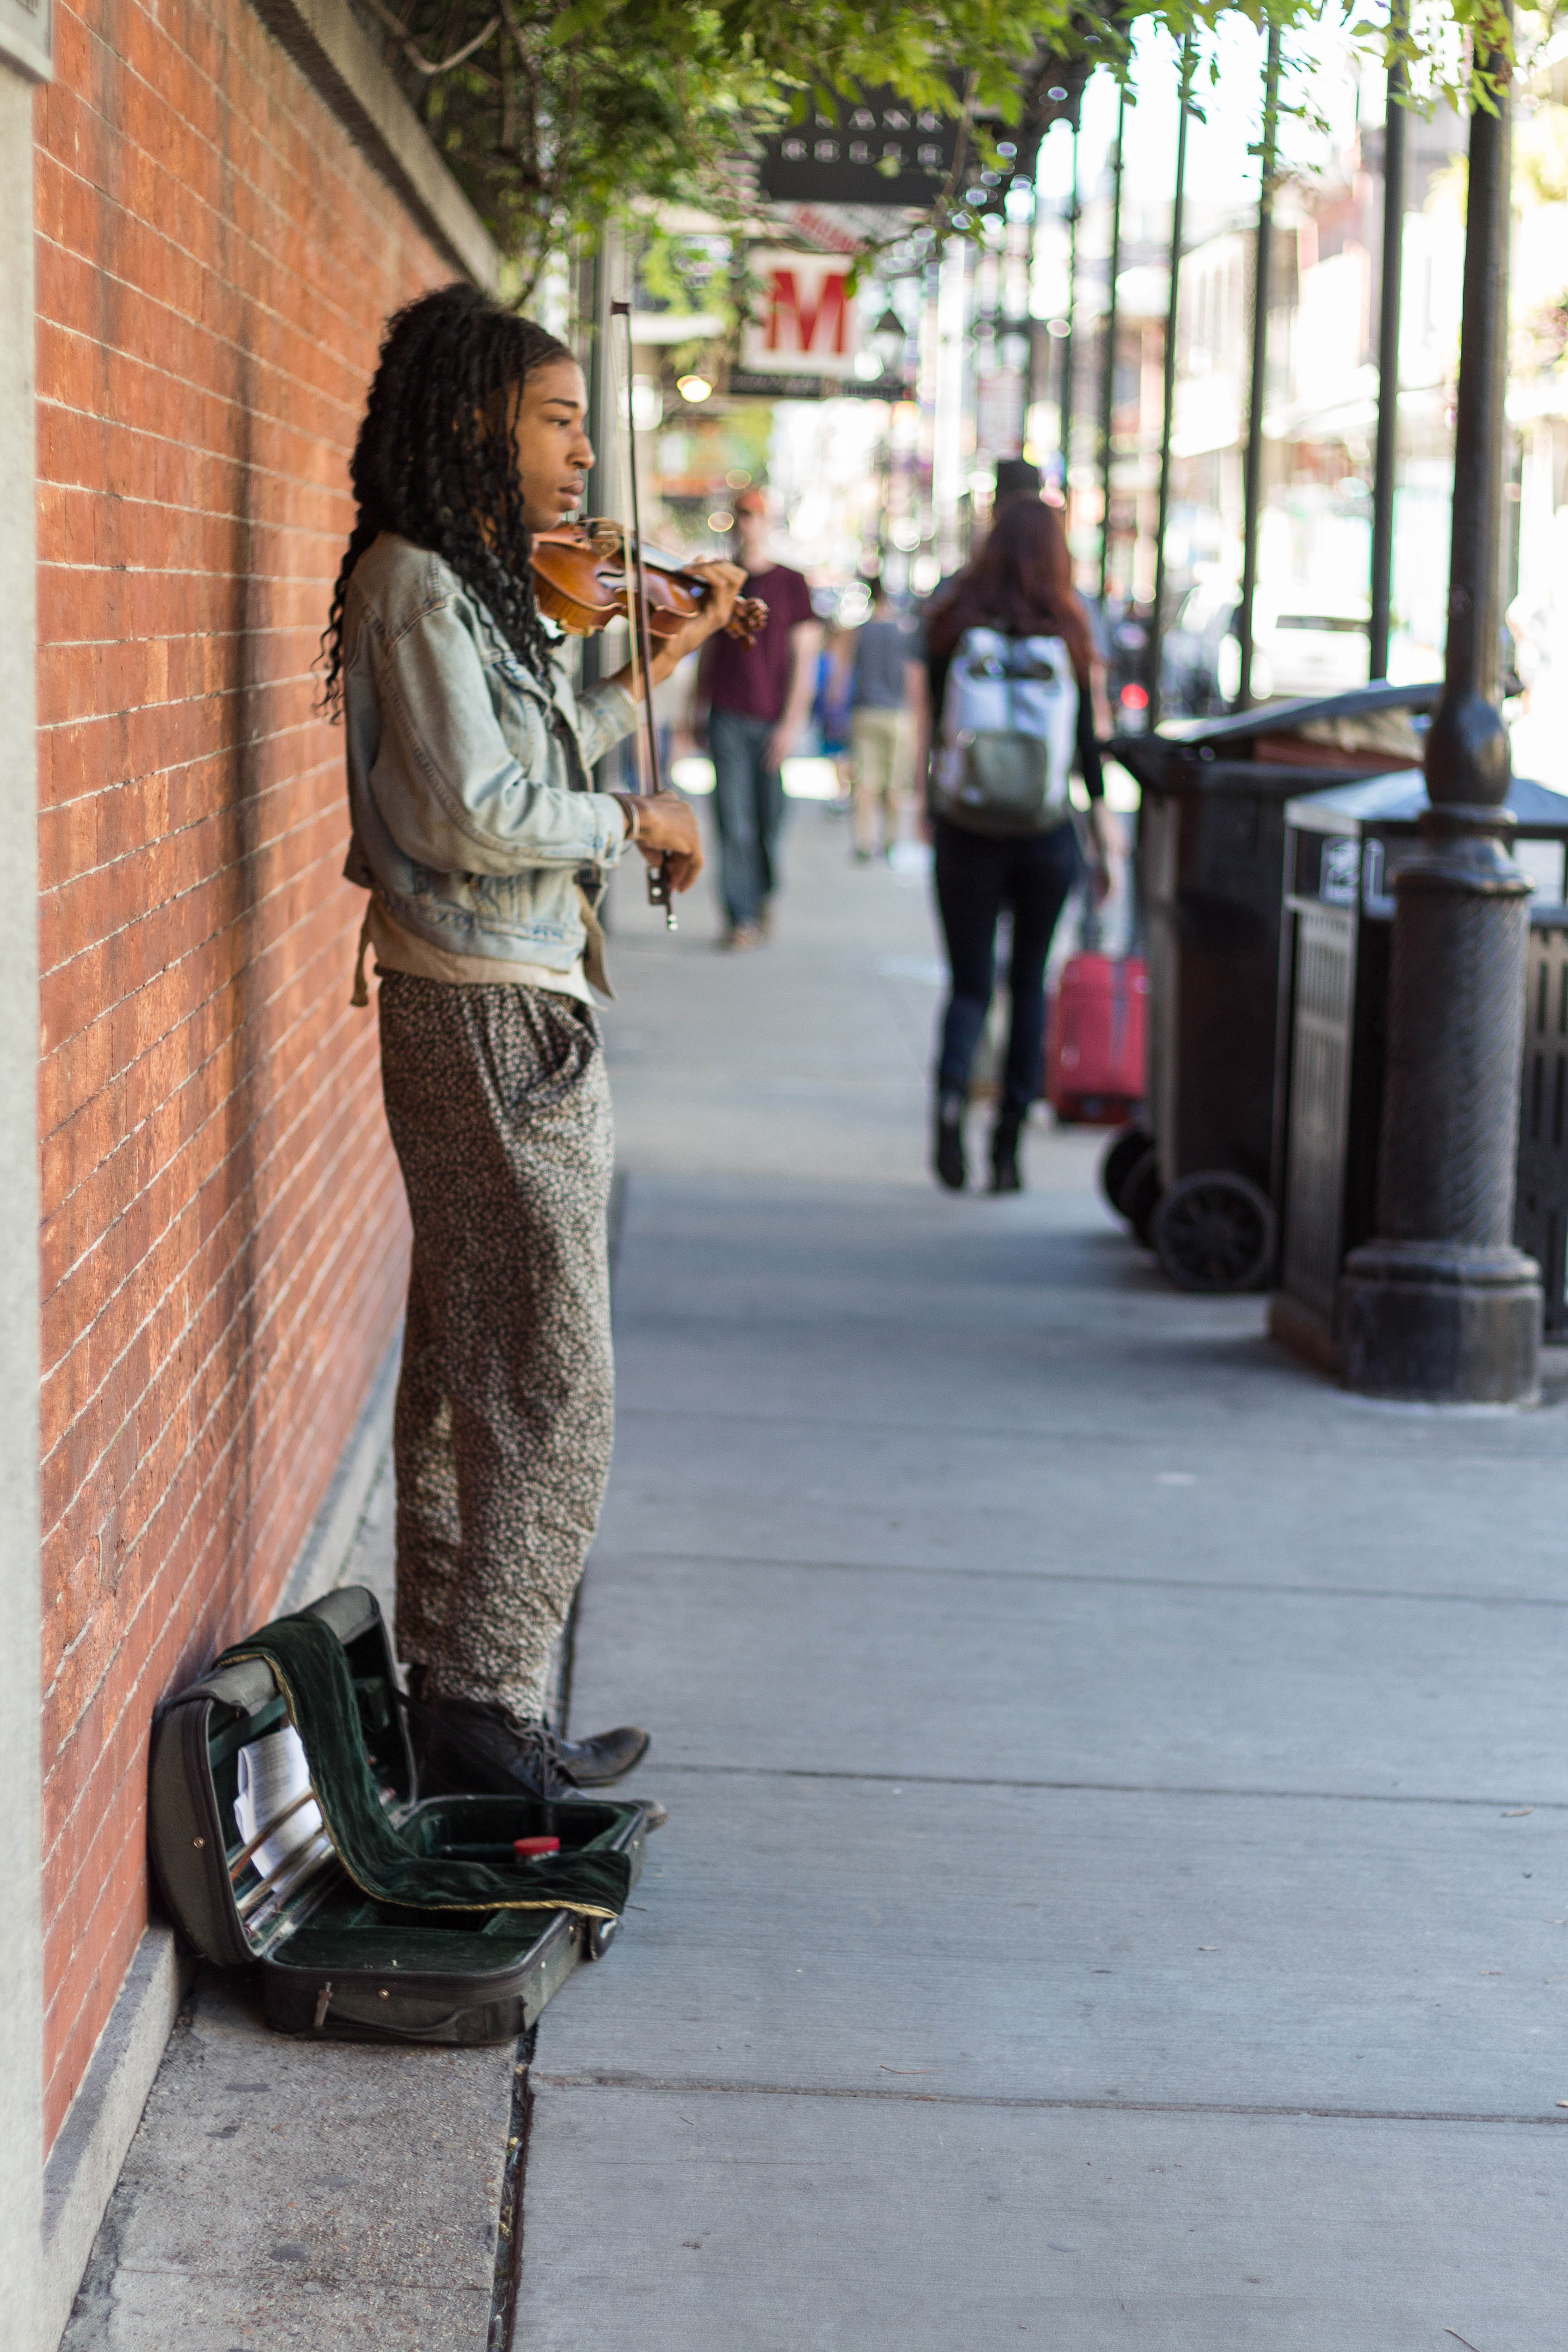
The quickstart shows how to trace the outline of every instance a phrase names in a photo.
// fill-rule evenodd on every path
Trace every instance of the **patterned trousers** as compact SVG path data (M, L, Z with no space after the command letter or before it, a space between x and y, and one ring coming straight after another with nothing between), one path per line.
M614 1147L609 1094L597 1024L588 1006L544 990L511 984L457 985L384 971L378 991L384 1099L411 1211L414 1235L404 1353L395 1418L398 1654L426 1666L430 1688L541 1715L551 1645L561 1632L596 1524L612 1454L613 1399L606 1222Z

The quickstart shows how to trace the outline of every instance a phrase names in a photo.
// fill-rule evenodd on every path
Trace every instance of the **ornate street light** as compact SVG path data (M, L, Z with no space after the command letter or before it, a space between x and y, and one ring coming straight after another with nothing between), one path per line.
M907 334L903 321L890 306L886 309L868 335L867 341L885 374L903 377Z

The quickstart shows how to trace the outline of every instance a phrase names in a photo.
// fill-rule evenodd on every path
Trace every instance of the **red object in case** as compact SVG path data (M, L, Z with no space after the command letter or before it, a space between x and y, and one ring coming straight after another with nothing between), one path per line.
M1062 968L1050 1008L1047 1027L1045 1092L1058 1119L1064 1123L1114 1126L1124 1124L1145 1092L1147 966L1142 958L1113 959L1094 951L1070 956Z

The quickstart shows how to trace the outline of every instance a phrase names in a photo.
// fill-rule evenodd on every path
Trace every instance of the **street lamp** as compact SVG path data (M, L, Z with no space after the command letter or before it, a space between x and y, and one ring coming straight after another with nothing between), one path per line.
M1511 1244L1529 884L1506 846L1514 821L1503 805L1512 779L1509 742L1499 708L1499 583L1506 350L1510 137L1507 53L1479 50L1476 68L1495 77L1494 110L1472 99L1445 686L1428 733L1425 767L1430 806L1422 817L1423 849L1397 873L1375 1239L1351 1255L1340 1285L1339 1310L1346 1383L1362 1393L1455 1402L1532 1401L1538 1391L1542 1302L1539 1266Z
M867 340L884 373L902 377L907 336L903 321L889 305L870 331Z

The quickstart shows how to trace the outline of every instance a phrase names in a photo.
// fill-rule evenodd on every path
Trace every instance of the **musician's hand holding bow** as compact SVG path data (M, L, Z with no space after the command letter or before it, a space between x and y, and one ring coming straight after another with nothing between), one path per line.
M703 868L704 861L696 814L688 801L673 791L645 794L614 793L626 814L628 833L650 866L668 855L670 885L677 894L689 890Z

